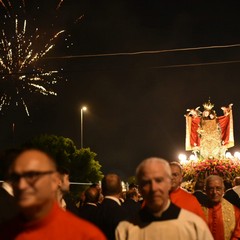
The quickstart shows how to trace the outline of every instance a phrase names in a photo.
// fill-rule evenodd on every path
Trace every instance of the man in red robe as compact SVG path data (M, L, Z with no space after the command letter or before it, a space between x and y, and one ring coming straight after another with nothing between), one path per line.
M203 206L203 210L207 219L207 223L214 238L214 240L235 240L240 239L240 210L229 202L223 198L224 190L224 184L223 180L220 176L216 175L210 175L206 180L206 193L209 199L209 203L205 206Z
M190 211L196 214L206 221L206 219L199 203L195 196L180 187L180 186L182 182L182 170L181 165L177 162L170 162L170 165L172 173L172 185L170 193L170 198L173 203L180 207Z
M12 239L25 240L59 239L90 240L106 240L106 238L102 232L95 226L89 222L79 218L71 213L60 208L56 200L56 195L59 181L59 177L55 160L46 153L35 149L28 149L20 153L13 162L12 166L10 168L10 173L9 180L13 187L13 192L20 210L20 214L7 222L5 222L0 225L0 240Z

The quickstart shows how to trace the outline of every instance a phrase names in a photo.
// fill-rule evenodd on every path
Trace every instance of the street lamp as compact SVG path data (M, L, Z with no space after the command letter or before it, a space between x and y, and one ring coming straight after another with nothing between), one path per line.
M87 110L87 107L83 106L81 109L81 148L83 148L83 112Z

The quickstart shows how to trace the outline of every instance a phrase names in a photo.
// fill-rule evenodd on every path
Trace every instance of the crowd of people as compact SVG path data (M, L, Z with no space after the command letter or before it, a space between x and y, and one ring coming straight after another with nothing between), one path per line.
M77 239L88 240L92 239L101 240L105 239L112 240L153 240L157 239L170 240L235 240L240 239L240 211L239 207L240 185L240 176L235 179L234 186L226 191L223 179L217 175L208 176L206 180L196 181L194 194L189 192L181 187L183 173L181 165L177 162L169 162L161 158L153 157L143 160L136 168L136 184L130 184L128 190L123 193L120 176L115 173L106 173L100 184L93 184L86 189L83 194L84 200L77 205L69 196L70 186L68 170L57 166L56 160L45 152L37 149L26 149L18 152L7 153L5 157L8 161L3 183L0 189L0 240L24 240L57 239L68 240Z

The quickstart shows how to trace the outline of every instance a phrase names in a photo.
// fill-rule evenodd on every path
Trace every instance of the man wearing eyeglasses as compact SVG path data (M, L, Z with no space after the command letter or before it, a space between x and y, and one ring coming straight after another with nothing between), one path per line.
M44 152L34 149L25 150L18 155L11 166L9 179L12 185L15 197L20 208L20 212L19 216L0 227L0 239L16 239L20 240L24 239L28 240L53 239L101 239L101 240L106 239L102 232L93 225L83 220L76 217L69 212L62 210L56 202L56 196L59 180L59 175L56 169L56 164L54 160Z
M206 217L208 225L213 236L215 240L235 240L240 239L240 210L229 202L223 198L224 192L224 181L220 176L216 175L210 175L206 180L206 192L209 201L206 205L202 207Z

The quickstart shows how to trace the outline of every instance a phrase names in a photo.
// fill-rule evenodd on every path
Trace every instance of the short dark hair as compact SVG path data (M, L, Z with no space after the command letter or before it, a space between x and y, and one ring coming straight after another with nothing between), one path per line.
M130 183L132 184L129 184L129 190L133 188L138 188L138 185L134 183Z
M122 192L122 188L121 181L120 177L116 174L112 173L105 175L103 179L102 180L102 185L101 183L102 188L102 192L104 196L109 195L114 195L118 194Z
M205 187L205 183L203 179L198 179L195 184L194 189L195 190L202 190L203 191Z
M93 183L92 182L91 187L95 187L96 188L100 187L99 183Z
M93 203L97 203L99 200L100 194L100 190L95 187L90 186L90 187L86 189L84 193L85 197L85 202L88 203L86 202Z
M126 194L126 199L131 199L136 196L138 196L138 193L136 189L132 188L132 189L127 191Z
M60 175L66 175L64 174L68 175L70 174L70 173L69 169L66 168L62 166L57 166L57 169L58 173L62 174Z

